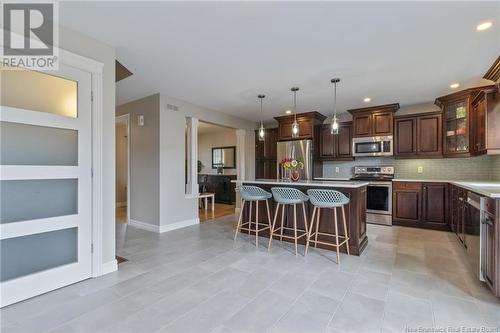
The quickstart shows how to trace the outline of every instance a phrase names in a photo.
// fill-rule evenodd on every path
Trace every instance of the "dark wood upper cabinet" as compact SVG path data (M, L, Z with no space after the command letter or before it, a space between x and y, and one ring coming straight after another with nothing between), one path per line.
M319 158L322 159L328 160L329 159L334 159L335 157L335 136L331 134L331 127L328 125L323 125L321 128L319 151Z
M442 114L441 112L435 113L417 116L417 154L420 156L427 156L425 157L435 156L439 157L442 156Z
M481 144L481 140L477 140L474 136L476 129L478 120L476 111L472 105L473 97L483 90L487 90L494 89L494 85L490 86L475 87L437 98L434 103L443 110L443 155L446 157L465 157L483 153L484 149L473 147L477 144Z
M416 156L417 148L417 122L416 117L401 117L395 119L394 149L394 155L398 157L412 157Z
M276 117L275 118L278 122L278 141L284 141L296 139L312 139L314 138L319 125L321 125L326 118L325 116L317 112L309 112L305 113L297 114L297 122L299 126L299 138L292 138L292 127L295 117L291 115Z
M480 155L488 152L497 154L500 153L500 85L498 84L479 91L472 100L472 113L471 117L473 120L471 126L471 153L474 155Z
M264 141L260 141L258 135L258 130L255 131L255 175L256 179L277 179L277 150L278 128L273 128L271 129L266 129L265 132Z
M352 160L352 147L351 143L352 135L352 122L343 122L339 124L339 131L337 135L331 134L331 126L326 124L321 127L319 150L319 154L318 158L322 160Z
M356 109L347 110L353 115L353 137L382 136L393 135L393 124L394 114L399 108L399 103L390 104Z
M336 155L337 159L352 159L352 122L343 122L345 123L340 123L339 128L339 132L336 138Z
M373 136L378 136L393 135L393 120L394 114L393 110L388 112L379 112L373 113L372 117L373 125Z
M396 117L394 121L395 130L394 147L394 155L398 158L433 157L442 157L442 112L429 113L403 116Z
M371 136L372 132L372 117L371 113L363 113L361 114L357 114L353 115L353 127L354 129L353 136L356 137Z

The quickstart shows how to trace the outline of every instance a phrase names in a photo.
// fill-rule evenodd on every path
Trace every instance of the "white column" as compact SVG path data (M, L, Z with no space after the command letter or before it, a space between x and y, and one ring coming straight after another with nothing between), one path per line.
M246 130L242 129L237 129L236 132L237 155L237 179L240 180L245 180L245 140Z
M186 186L186 194L197 195L199 191L198 182L197 171L198 149L198 119L190 117L187 120L187 141L186 143L188 151L188 182Z
M246 130L242 129L236 129L236 144L237 166L237 181L241 181L245 180L245 140ZM235 211L237 214L240 210L241 204L240 196L238 188L236 190L236 207Z

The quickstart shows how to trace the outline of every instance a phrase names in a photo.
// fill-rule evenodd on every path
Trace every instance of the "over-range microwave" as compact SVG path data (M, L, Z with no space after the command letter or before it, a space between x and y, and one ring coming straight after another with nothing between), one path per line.
M377 136L373 137L352 138L352 155L357 157L368 156L393 156L393 136Z

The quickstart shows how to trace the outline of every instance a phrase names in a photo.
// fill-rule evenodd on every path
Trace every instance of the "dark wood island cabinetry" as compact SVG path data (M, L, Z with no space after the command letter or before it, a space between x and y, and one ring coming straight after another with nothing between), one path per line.
M346 214L348 233L350 238L349 243L349 249L351 254L356 255L360 255L367 245L368 240L366 232L366 187L367 183L361 182L340 182L302 181L295 182L283 181L268 179L270 180L242 181L241 185L254 185L270 192L272 187L291 187L296 188L307 194L307 189L316 188L333 189L343 193L351 200L346 209ZM321 213L320 232L333 232L333 211L325 208ZM259 211L262 212L259 217L259 222L263 223L267 223L267 217L266 213L265 202L260 202ZM289 207L285 213L285 222L287 226L292 227L293 208ZM304 228L304 220L301 214L297 214L298 228ZM274 200L270 200L271 219L273 218L276 204ZM306 203L308 220L311 216L313 207L309 202ZM249 216L249 210L247 205L243 213L247 220ZM262 232L262 237L269 237L269 233L266 231ZM252 216L256 216L256 208L254 204L253 209ZM333 248L318 244L318 247L329 249ZM339 223L340 228L339 233L343 234L344 231ZM341 213L339 209L337 218L341 219ZM298 243L305 244L303 237ZM345 251L345 247L341 247L341 251Z

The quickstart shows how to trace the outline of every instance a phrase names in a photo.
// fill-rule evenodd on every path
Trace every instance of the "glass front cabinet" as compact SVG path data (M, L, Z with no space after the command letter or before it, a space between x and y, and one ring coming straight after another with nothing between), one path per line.
M473 98L486 87L478 87L460 91L455 93L440 97L435 100L435 104L439 106L443 112L443 155L446 157L465 157L478 154L478 152L471 148L474 144L475 140L474 135L476 131L475 123L480 122L472 105Z
M469 106L468 108L469 102L467 98L450 102L444 105L445 123L445 138L444 143L445 145L444 154L467 153L469 150Z

